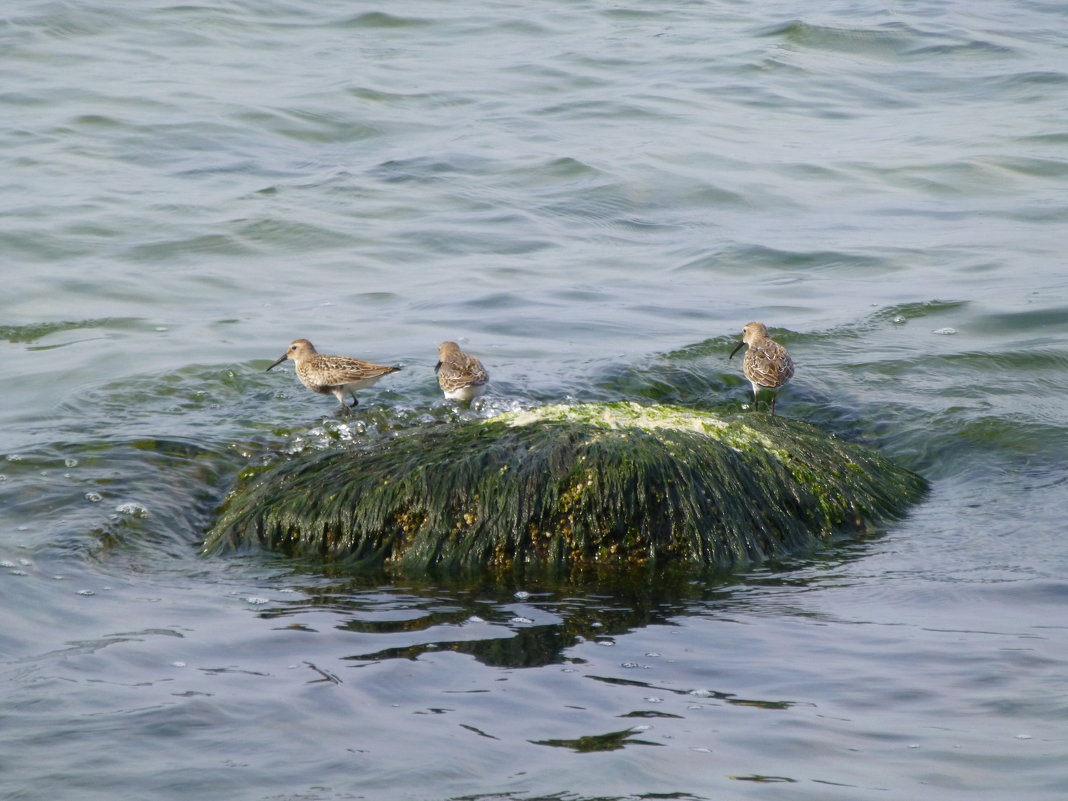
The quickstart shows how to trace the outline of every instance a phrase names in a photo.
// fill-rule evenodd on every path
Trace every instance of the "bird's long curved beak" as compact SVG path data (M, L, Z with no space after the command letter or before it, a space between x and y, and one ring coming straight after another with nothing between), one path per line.
M435 373L437 374L440 370L442 363L441 361L438 361L434 369Z
M288 352L285 353L278 359L268 367L265 371L270 371L274 367L286 360L288 356Z
M745 343L744 341L739 341L736 346L728 357L730 360Z

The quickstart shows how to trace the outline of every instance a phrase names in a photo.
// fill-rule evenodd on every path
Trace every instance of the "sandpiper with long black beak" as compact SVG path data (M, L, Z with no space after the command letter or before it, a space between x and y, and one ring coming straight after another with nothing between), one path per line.
M350 394L353 400L352 408L359 404L354 391L371 386L383 376L401 370L399 366L385 366L349 357L318 353L312 343L306 339L297 339L291 343L284 354L268 367L267 371L287 360L294 360L296 376L307 388L317 393L335 396L345 411L349 411L345 397Z
M447 399L465 402L469 402L484 393L489 377L487 372L479 359L462 351L456 342L448 341L439 344L439 360L435 368L438 378L439 385Z
M743 361L743 373L752 385L754 396L754 409L756 408L758 395L762 392L771 392L770 410L773 417L777 392L794 376L794 363L786 349L769 337L767 327L761 322L746 323L743 329L742 338L731 353L729 359L744 345L749 345Z

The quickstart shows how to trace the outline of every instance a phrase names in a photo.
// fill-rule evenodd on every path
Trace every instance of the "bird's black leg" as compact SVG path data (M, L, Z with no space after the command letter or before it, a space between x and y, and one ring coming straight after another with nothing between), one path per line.
M359 403L358 399L357 398L353 392L352 396L353 402L351 405L352 408L355 408Z

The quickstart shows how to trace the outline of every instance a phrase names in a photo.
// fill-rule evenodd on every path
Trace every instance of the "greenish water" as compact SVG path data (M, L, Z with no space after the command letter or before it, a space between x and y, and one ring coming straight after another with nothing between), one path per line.
M191 6L20 2L0 20L3 289L0 293L0 679L0 794L13 799L680 798L1061 800L1067 794L1068 556L1068 277L1062 257L1067 210L1065 8L1051 3L671 3L630 7L600 3L348 5L271 2ZM931 497L879 537L733 575L597 575L580 582L499 583L346 574L264 553L201 557L198 546L238 472L286 452L550 402L632 400L736 411L749 387L728 355L744 322L763 319L799 366L777 410L872 446L932 480ZM349 422L272 361L298 336L325 350L405 367L367 391ZM488 365L493 391L471 412L445 406L432 376L438 342L454 338Z

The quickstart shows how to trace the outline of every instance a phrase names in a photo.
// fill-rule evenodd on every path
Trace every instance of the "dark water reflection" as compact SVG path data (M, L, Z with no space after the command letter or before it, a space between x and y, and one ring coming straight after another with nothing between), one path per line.
M288 621L291 627L314 632L315 626L302 622L302 617L327 612L334 627L367 643L400 642L344 657L356 663L398 659L416 660L425 655L445 651L466 655L491 668L533 668L557 664L583 664L568 652L581 642L613 646L618 639L650 627L676 626L679 619L694 616L719 616L751 612L749 598L755 595L758 608L766 603L767 592L785 588L793 593L834 584L833 576L852 560L862 558L867 546L854 540L822 554L768 564L748 572L727 573L702 569L661 567L637 569L610 568L568 576L547 577L542 571L515 571L505 578L498 575L466 579L440 576L414 584L411 577L364 573L332 581L328 586L301 586L298 574L291 586L299 598L282 606L271 605L258 613L265 620ZM310 565L306 568L322 576L322 566ZM339 572L337 566L327 569L327 574Z

